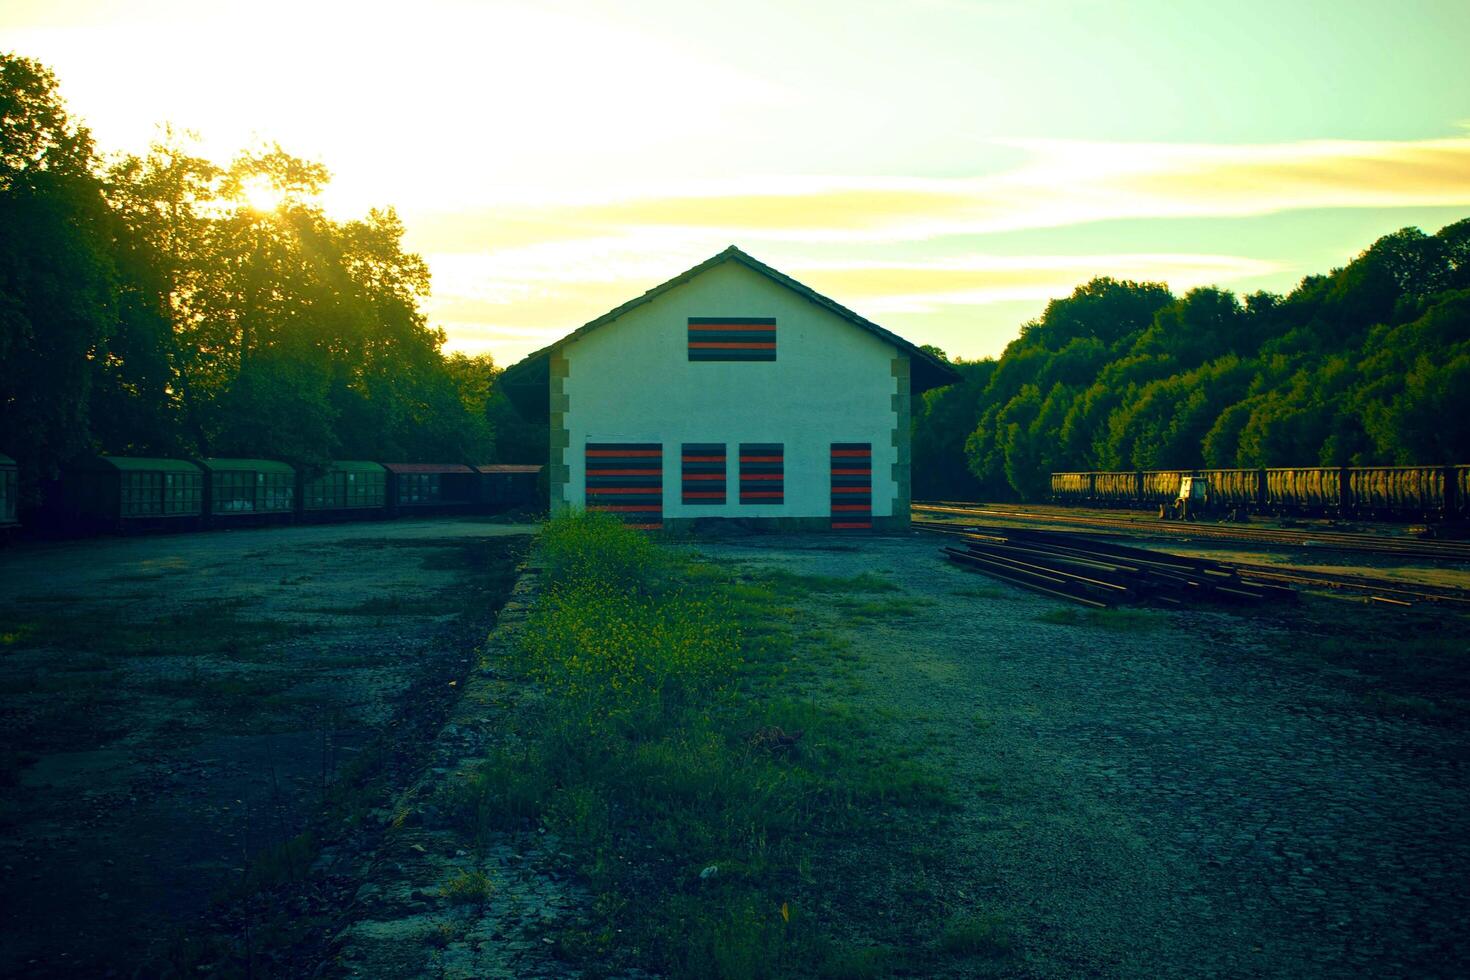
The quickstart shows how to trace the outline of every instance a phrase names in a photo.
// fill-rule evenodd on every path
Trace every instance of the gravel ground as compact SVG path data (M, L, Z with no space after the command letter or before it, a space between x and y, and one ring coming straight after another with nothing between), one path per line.
M490 565L507 576L530 528L467 518L444 518L30 544L0 551L0 926L0 976L127 975L199 930L196 918L263 853L280 846L307 825L335 778L388 730L401 736L389 758L413 750L411 734L453 690L448 679L462 676L493 612Z
M857 708L888 709L933 762L948 770L962 806L954 825L953 853L981 906L1000 911L1013 925L1019 950L995 971L1034 977L1301 976L1462 976L1470 966L1470 946L1464 926L1470 880L1466 728L1374 713L1345 687L1326 683L1320 670L1296 669L1290 655L1293 634L1271 616L1194 610L1154 614L1126 629L1044 621L1059 605L942 562L933 538L883 537L850 546L815 538L754 538L699 545L708 556L822 577L882 573L927 604L898 605L888 618L843 622L841 610L818 593L805 602L812 621L844 630L858 645L862 686L846 700Z

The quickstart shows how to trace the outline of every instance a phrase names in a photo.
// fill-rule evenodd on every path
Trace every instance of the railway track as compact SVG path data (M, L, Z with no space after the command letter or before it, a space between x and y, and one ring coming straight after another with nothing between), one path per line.
M943 514L996 521L1046 522L1070 526L1112 529L1151 536L1186 537L1274 545L1278 547L1326 549L1348 552L1386 554L1404 557L1470 562L1470 542L1398 539L1381 535L1349 532L1305 529L1254 528L1192 522L1175 522L1149 519L1005 510L956 502L926 502L913 503L914 513Z
M1390 579L1349 573L1328 573L1297 568L1233 562L1227 563L1106 544L1076 532L959 525L941 522L913 521L914 528L964 540L980 561L950 553L958 549L944 549L950 559L1028 588L1092 606L1106 606L1136 598L1134 591L1095 587L1089 579L1104 578L1085 566L1089 562L1132 568L1152 569L1168 575L1183 576L1185 598L1192 594L1234 601L1281 597L1281 591L1296 586L1357 594L1384 605L1405 606L1423 602L1470 610L1470 590L1431 586L1417 586ZM1181 593L1155 592L1153 597L1174 605ZM1007 567L1012 561L1033 567L1022 568Z

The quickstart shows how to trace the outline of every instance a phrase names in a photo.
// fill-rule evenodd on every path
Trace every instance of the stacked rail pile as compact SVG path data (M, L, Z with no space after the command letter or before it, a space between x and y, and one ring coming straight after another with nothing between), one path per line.
M1168 536L1266 544L1288 548L1312 548L1336 551L1395 555L1400 557L1470 561L1470 541L1419 539L1404 536L1307 528L1294 529L1188 522L1161 521L1150 518L1083 515L997 508L973 504L941 502L916 502L911 506L915 512L971 517L1002 521L1032 521L1124 531L1153 537Z
M1028 589L1095 608L1104 608L1125 603L1148 602L1176 605L1197 601L1247 603L1294 598L1291 588L1243 577L1240 570L1225 563L1074 538L1065 533L987 528L964 531L947 530L963 539L964 547L945 546L941 551L954 563ZM925 525L926 529L939 530L944 526Z

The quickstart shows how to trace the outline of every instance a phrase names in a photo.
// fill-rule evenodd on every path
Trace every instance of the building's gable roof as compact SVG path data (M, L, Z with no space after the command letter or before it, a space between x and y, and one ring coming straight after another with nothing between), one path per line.
M916 393L958 382L961 377L953 367L941 359L744 252L734 244L718 254L587 323L550 345L531 354L506 370L501 379L509 397L522 409L523 395L544 389L548 378L549 357L557 350L590 332L613 322L626 314L725 262L735 261L789 289L855 326L868 332L893 345L911 357L911 390Z

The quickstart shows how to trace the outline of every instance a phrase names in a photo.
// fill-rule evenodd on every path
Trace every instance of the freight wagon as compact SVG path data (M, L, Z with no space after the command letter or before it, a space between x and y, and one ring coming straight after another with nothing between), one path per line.
M1093 500L1096 505L1104 507L1123 508L1141 505L1141 474L1136 472L1098 472L1093 474Z
M120 457L104 455L78 462L64 470L60 508L64 522L81 529L125 531L169 529L174 530L195 529L201 525L204 512L204 473L199 467L186 460L144 457Z
M1258 469L1201 469L1194 473L1207 480L1211 497L1215 504L1228 510L1259 511L1264 503L1264 484L1263 471Z
M468 509L476 500L476 472L467 465L448 463L384 463L390 475L388 506L392 512L403 515L460 511Z
M216 527L240 526L247 523L288 522L295 516L297 493L297 473L291 466L277 461L252 459L203 458L195 461L204 473L205 490L204 499L209 522Z
M195 460L101 455L73 462L43 492L42 506L34 515L26 514L26 523L62 535L103 531L190 530L205 527L225 528L262 523L315 522L478 510L499 512L518 507L544 509L542 466L515 464L402 463L388 464L366 461L335 461L318 468L299 470L279 460L208 458ZM0 454L0 535L22 527L17 521L17 467L10 458Z
M539 487L543 466L526 464L483 464L472 467L478 475L477 498L482 507L493 512L497 512L519 507L533 507L540 498Z
M1219 508L1282 515L1314 515L1396 520L1470 519L1470 466L1301 467L1058 473L1052 474L1052 499L1060 504L1151 509L1175 499L1183 476L1207 478L1212 501Z
M1093 474L1085 472L1059 472L1051 474L1051 497L1055 502L1077 505L1085 505L1092 502L1093 494Z
M1302 467L1298 468L1269 468L1265 470L1265 507L1268 512L1279 514L1305 514L1309 513L1338 514L1342 512L1344 499L1344 471L1340 468Z
M17 526L18 492L18 467L15 460L0 453L0 533Z
M1355 516L1370 518L1416 517L1427 520L1443 518L1447 512L1447 469L1442 467L1362 467L1347 469L1348 501Z
M301 517L306 520L321 521L382 518L387 514L388 471L378 463L366 461L334 461L322 472L309 476L303 471L301 478Z
M1182 478L1191 475L1193 471L1187 470L1153 470L1139 473L1139 483L1141 490L1141 505L1151 509L1163 504L1170 504L1178 497Z

